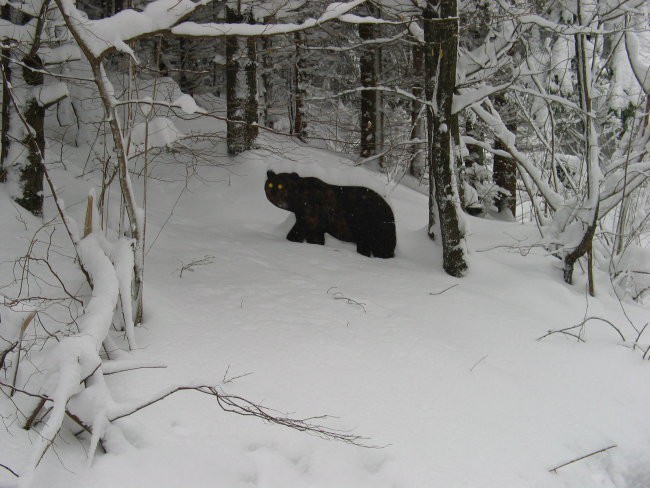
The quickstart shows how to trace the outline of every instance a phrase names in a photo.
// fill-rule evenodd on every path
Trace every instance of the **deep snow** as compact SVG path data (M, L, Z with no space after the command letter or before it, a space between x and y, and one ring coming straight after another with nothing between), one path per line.
M107 376L117 401L142 401L172 385L205 382L298 417L327 414L326 425L363 435L370 449L325 440L222 412L212 399L192 392L180 393L120 421L128 440L87 466L84 442L64 433L38 469L34 486L52 488L239 487L280 488L420 488L647 487L650 483L650 365L628 346L636 337L604 274L598 274L596 299L585 296L584 278L578 270L574 286L562 284L560 262L528 244L536 239L534 226L469 217L470 273L463 279L451 278L442 271L440 247L425 236L427 197L403 186L388 185L397 220L398 244L396 259L373 259L356 254L354 245L329 239L325 246L292 243L284 239L293 218L264 199L263 183L268 165L318 163L325 175L343 172L341 156L262 134L261 148L234 158L226 157L223 146L211 147L211 165L197 166L189 181L181 164L156 164L148 189L145 324L136 329L136 359L166 363L167 369L144 369ZM15 220L22 212L0 192L2 274L5 278L38 224L34 219ZM91 176L81 177L82 150L64 147L68 170L56 174L67 208L80 221ZM6 421L0 432L0 462L20 472L36 434ZM626 335L626 345L607 324L591 320L584 329L585 344L559 333L538 341L548 330L578 324L586 316L605 317ZM639 329L648 321L648 309L625 303L625 311ZM550 473L548 469L611 445L618 446ZM0 413L9 420L14 407L3 395ZM16 479L0 468L0 486L12 486ZM177 121L181 134L193 129ZM205 257L200 265L181 268ZM64 267L65 276L79 277Z

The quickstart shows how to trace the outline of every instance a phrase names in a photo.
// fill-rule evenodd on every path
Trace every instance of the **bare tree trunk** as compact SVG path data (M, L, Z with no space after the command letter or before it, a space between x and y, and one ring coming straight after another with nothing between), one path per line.
M253 143L258 131L257 124L257 93L256 70L256 39L252 37L244 40L234 36L228 36L226 40L226 87L227 109L227 144L229 153L235 155L252 148ZM244 15L227 6L226 11L226 21L230 23L240 23L244 21ZM245 66L240 65L240 59L248 58Z
M587 191L586 200L583 205L592 215L592 221L588 226L579 245L570 253L565 256L564 281L571 285L574 261L585 254L590 254L593 247L593 240L599 216L600 183L602 179L602 174L599 164L599 146L595 120L592 111L592 83L591 62L587 57L589 50L586 46L586 35L578 32L575 37L578 85L582 112L583 112L584 124L585 155L587 172ZM593 271L591 267L592 259L588 259L588 280L589 292L591 296L595 295L593 280ZM581 26L586 25L582 10L582 0L578 0L577 5L578 20Z
M294 87L295 93L294 100L295 104L294 111L294 123L292 131L301 141L307 141L307 136L304 101L306 97L304 50L304 32L298 31L294 33L295 52L294 73Z
M509 195L499 194L494 201L499 213L509 210L513 218L516 217L516 199L517 167L514 159L495 154L493 168L493 179L495 184L509 192ZM502 92L494 97L494 104L501 117L509 131L515 134L517 128L515 116L511 107L509 107L508 101ZM494 145L495 149L506 151L508 150L498 138Z
M257 78L257 37L248 37L246 41L247 51L247 63L245 68L246 74L246 87L247 91L245 116L246 124L246 146L250 149L258 135L259 131L258 125L258 109ZM252 10L247 13L247 19L249 23L253 23L254 19Z
M365 89L361 91L360 116L360 157L365 158L375 155L377 151L377 136L380 123L379 118L379 106L378 91L374 89L378 83L378 50L370 45L362 47L359 61L361 86ZM370 23L360 23L358 29L362 43L374 40L377 36L377 26ZM376 13L377 8L369 7L369 13L372 15Z
M187 74L189 57L188 49L189 41L181 37L179 40L179 49L178 53L179 59L179 88L183 93L192 94L192 87L190 82L188 78L188 72Z
M26 164L22 165L20 172L21 197L16 198L16 202L34 215L42 215L43 205L43 182L44 170L42 164L42 157L45 153L45 142L44 125L45 109L34 96L36 89L44 84L44 76L41 70L44 66L39 56L35 54L28 54L23 60L23 78L25 82L31 89L25 107L25 119L33 131L32 135L28 134L22 142L28 151ZM35 144L30 144L32 137Z
M1 117L2 117L0 137L0 182L6 182L6 169L7 159L10 141L9 137L10 119L10 98L9 87L11 83L11 69L10 65L11 49L8 47L3 47L1 53L2 85L3 89ZM4 4L0 9L0 16L4 21L11 22L11 8L9 4ZM2 45L8 45L6 38Z
M423 97L424 91L422 84L422 74L424 71L424 51L422 46L415 44L412 49L414 84L412 91L415 98L419 99ZM426 140L426 131L424 114L422 113L422 104L417 100L412 100L411 105L411 140L422 141ZM419 143L412 145L412 154L408 172L413 176L419 179L423 178L426 172L426 155L425 144Z
M22 60L23 65L22 70L23 80L28 88L25 98L25 119L31 130L21 142L27 149L27 162L18 164L21 194L15 198L16 202L33 214L38 216L42 215L43 207L43 180L44 176L43 157L45 153L45 138L44 129L45 107L41 101L36 98L40 88L44 83L44 77L43 73L44 65L37 53L41 43L41 38L45 23L45 16L50 0L44 0L36 17L36 26L30 49L25 55Z
M433 237L435 224L434 215L434 201L437 209L443 252L443 267L448 274L458 277L463 276L467 270L463 240L464 236L460 226L459 197L454 175L454 158L452 148L452 108L456 71L458 34L459 30L456 0L429 1L423 11L425 47L425 89L427 101L431 104L427 109L429 154L429 173L430 191L429 200L430 218L429 235Z
M241 56L240 45L240 40L235 36L228 36L225 41L226 47L226 81L227 123L227 145L229 153L235 155L240 153L247 149L243 144L245 128L244 121L244 102L239 95L241 82L239 74L241 70L239 60ZM226 21L229 23L241 23L244 17L239 13L226 6Z
M274 119L272 113L272 109L274 101L274 88L273 84L274 76L274 71L272 51L273 47L273 38L270 36L264 36L262 39L263 52L262 61L262 71L261 76L263 95L263 124L272 129L274 128ZM273 22L273 17L268 17L264 19L265 24Z

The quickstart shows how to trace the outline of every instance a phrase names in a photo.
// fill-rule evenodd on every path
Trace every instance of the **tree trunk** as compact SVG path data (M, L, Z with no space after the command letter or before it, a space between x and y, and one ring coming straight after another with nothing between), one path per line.
M10 141L9 137L10 119L10 99L9 86L11 83L11 72L10 63L11 49L7 47L1 50L2 87L3 87L1 119L2 117L0 136L0 182L6 182L6 169L7 159ZM9 4L4 4L0 9L0 16L4 21L11 22L11 9ZM8 45L7 41L2 44Z
M26 136L23 142L28 151L26 164L21 167L19 177L22 193L20 197L16 198L16 202L33 214L38 216L42 215L43 205L43 181L44 173L42 157L45 153L45 144L44 125L45 109L34 96L37 87L42 86L44 81L44 76L42 72L32 70L43 70L44 66L39 56L34 54L23 58L23 77L26 84L31 87L25 107L25 120L34 132Z
M378 65L377 58L378 54L375 48L366 46L361 48L359 64L360 70L360 81L362 86L360 108L360 157L365 158L375 155L377 150L377 135L379 110L378 103L378 91L374 89L377 85L378 79L378 75L377 71ZM374 24L366 23L361 23L358 28L359 32L359 36L362 42L371 41L377 37L377 28ZM374 13L372 8L370 14Z
M246 74L246 87L247 91L245 116L246 126L246 143L248 150L252 147L254 142L257 137L259 132L258 123L259 122L258 115L257 72L257 37L248 37L246 41L247 51L247 63L245 68ZM253 23L254 19L252 10L248 12L247 19L249 23Z
M257 134L257 98L255 38L241 39L235 36L228 36L226 40L226 87L227 109L227 147L230 154L235 155L252 148L253 142ZM245 16L231 8L226 7L226 21L230 23L242 23ZM246 65L242 66L239 59L248 58Z
M179 57L179 87L182 92L192 95L192 86L190 81L188 77L188 65L190 54L189 56L188 47L190 42L182 37L179 40L179 49L178 53Z
M422 82L422 74L424 71L424 51L421 45L415 44L412 50L414 80L414 84L412 88L413 94L416 98L421 99L424 93ZM424 114L421 113L422 105L418 100L411 101L411 141L424 141L426 138L426 131ZM414 143L411 147L412 154L408 172L413 176L419 179L423 178L426 172L426 153L425 144L419 143Z
M592 112L592 84L591 61L587 57L590 50L586 45L586 35L578 32L575 36L577 76L581 107L584 119L584 141L587 176L587 193L584 208L592 212L592 222L587 228L579 245L570 253L565 256L564 281L571 285L574 264L577 259L586 253L591 254L593 246L593 240L599 217L600 184L602 180L602 174L599 164L599 156L600 150L595 118ZM593 271L590 267L593 259L589 258L588 277L589 295L595 296L593 277ZM578 20L581 26L586 26L588 22L583 18L582 5L580 0L577 3Z
M516 175L517 167L514 159L495 154L493 168L493 179L495 184L509 192L509 195L499 193L494 201L499 213L510 212L513 218L516 216L516 186L517 180ZM494 102L495 108L500 115L508 130L515 134L517 129L516 118L504 94L500 93L494 97ZM494 145L495 149L500 150L507 151L507 149L501 141L497 139Z
M306 96L304 54L304 32L298 31L294 33L295 52L294 73L294 86L295 94L294 99L295 103L294 112L294 123L292 131L301 141L306 141L307 137L304 102Z
M453 276L460 277L466 273L467 267L463 240L464 236L460 226L459 196L455 182L451 127L452 121L452 108L456 71L458 32L459 32L456 0L441 0L437 2L429 0L423 10L425 47L425 91L427 101L431 104L427 109L428 131L429 178L430 186L429 198L430 220L429 235L433 237L435 224L434 203L437 208L440 232L443 249L443 267L447 273Z
M21 194L15 198L16 202L36 216L42 215L43 207L43 190L45 143L44 125L45 113L46 108L41 100L36 99L44 82L44 65L38 53L45 24L45 17L50 0L43 0L36 18L35 29L29 52L22 59L23 64L22 71L23 79L27 88L26 92L24 114L27 125L31 128L30 133L26 134L22 141L23 145L27 148L27 161L19 164L19 179L21 190ZM30 16L25 16L27 21Z
M273 38L270 36L264 36L262 39L263 54L262 59L262 69L261 76L263 95L263 119L262 123L267 127L273 129L275 120L272 112L274 101L274 71L272 51L273 47ZM269 24L275 20L272 17L264 18L265 23Z

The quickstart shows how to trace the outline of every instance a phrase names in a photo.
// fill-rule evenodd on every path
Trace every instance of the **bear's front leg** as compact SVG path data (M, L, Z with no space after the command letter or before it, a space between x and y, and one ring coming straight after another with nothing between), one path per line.
M302 243L305 239L305 233L303 228L298 221L292 228L289 232L286 237L289 241Z
M362 255L369 257L371 257L372 254L371 249L372 249L371 245L362 241L357 243L357 252Z
M314 244L324 245L325 243L325 236L324 231L320 230L311 230L311 231L307 233L306 238L307 243Z

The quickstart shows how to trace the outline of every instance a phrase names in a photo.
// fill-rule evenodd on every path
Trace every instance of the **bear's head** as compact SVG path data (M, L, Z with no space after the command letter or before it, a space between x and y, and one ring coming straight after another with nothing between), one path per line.
M296 173L276 173L271 170L267 171L267 179L265 183L265 192L268 200L276 206L286 210L292 210L293 205L293 201L299 190L300 176Z

